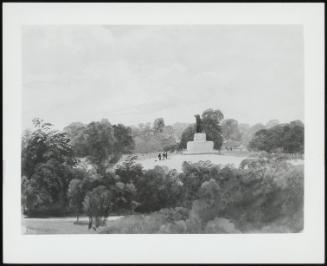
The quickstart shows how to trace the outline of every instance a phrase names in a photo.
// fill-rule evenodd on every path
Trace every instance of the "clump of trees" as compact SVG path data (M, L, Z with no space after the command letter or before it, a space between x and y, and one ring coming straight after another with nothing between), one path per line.
M237 233L254 231L263 232L300 232L303 228L303 167L289 164L277 157L271 156L244 160L239 168L228 166L213 165L209 162L189 163L184 163L182 172L175 177L181 182L180 191L174 203L164 206L165 200L161 200L161 209L146 216L129 216L103 229L101 233Z
M33 119L35 130L25 135L23 142L22 149L22 205L25 212L30 215L45 214L49 215L62 213L66 211L67 197L66 192L68 188L70 180L73 178L75 173L74 168L76 161L73 150L69 143L70 142L65 133L54 130L52 124L47 123L40 119Z
M254 150L270 152L298 153L304 153L304 124L300 121L293 121L286 124L281 124L273 126L268 129L264 129L257 131L252 139L249 144L249 149Z
M86 157L97 167L100 172L105 172L108 167L118 161L122 154L129 153L134 150L135 144L132 135L132 129L121 124L113 125L106 119L102 119L101 121L92 122L86 125L79 123L73 123L63 129L71 141L69 141L77 157Z
M220 150L221 146L222 146L223 140L221 124L220 124L224 117L223 113L219 110L215 110L211 108L209 108L202 113L201 118L202 126L205 133L208 141L213 141L214 143L214 149ZM183 132L181 138L179 146L180 149L185 149L188 141L193 141L194 133L196 133L195 124L192 124L186 128Z
M22 204L24 213L31 216L40 215L62 215L72 211L78 217L83 209L82 202L87 192L105 183L107 185L113 183L111 173L107 173L111 166L119 159L122 154L130 152L134 147L134 143L131 134L131 129L119 124L112 126L106 119L99 122L93 122L87 125L75 123L65 128L64 133L54 129L52 124L47 123L40 119L33 119L35 130L26 132L23 137L22 150ZM79 161L78 157L87 157L96 170L93 172L89 169L81 167Z

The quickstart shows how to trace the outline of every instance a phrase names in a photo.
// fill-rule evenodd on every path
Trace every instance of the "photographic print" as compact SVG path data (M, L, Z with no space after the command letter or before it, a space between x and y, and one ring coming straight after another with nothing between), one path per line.
M105 25L26 25L22 27L22 88L21 197L22 234L232 234L301 233L304 229L304 159L305 155L304 90L304 44L303 27L298 25Z

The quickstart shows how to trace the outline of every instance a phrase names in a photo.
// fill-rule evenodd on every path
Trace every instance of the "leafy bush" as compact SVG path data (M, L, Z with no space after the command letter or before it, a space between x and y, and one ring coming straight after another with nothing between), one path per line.
M303 225L303 166L296 166L289 164L284 160L276 156L252 158L243 161L239 168L228 166L223 167L205 162L193 163L183 163L183 173L173 175L180 183L180 192L176 194L176 198L169 206L182 206L182 216L177 209L163 209L145 216L138 216L137 221L138 226L133 227L133 222L126 217L129 229L123 229L124 224L112 226L106 232L160 233L229 233L252 232L296 232L302 231ZM165 188L168 183L164 182L171 171L159 167L144 173L145 178L140 184L149 184L143 192L136 192L146 195L143 207L147 206L149 211L156 208L163 208L164 203L169 202L167 195L174 195ZM141 227L140 231L136 230Z
M155 211L164 208L175 206L179 203L180 195L182 190L181 183L179 179L178 174L175 170L170 170L166 167L157 166L153 169L144 171L143 175L138 178L135 183L137 191L137 196L136 200L141 204L135 211L148 212Z

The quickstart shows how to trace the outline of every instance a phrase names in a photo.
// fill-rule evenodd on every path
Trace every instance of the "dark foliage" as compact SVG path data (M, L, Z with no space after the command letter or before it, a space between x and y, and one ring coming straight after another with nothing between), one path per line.
M278 151L288 153L304 153L304 125L298 121L294 121L288 124L278 125L272 127L268 129L264 129L257 131L249 144L249 148L253 150L265 151L270 152Z

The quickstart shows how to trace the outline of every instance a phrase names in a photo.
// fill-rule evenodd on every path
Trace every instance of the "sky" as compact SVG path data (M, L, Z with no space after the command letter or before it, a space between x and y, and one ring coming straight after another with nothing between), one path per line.
M302 27L297 25L187 25L181 26L75 25L49 26L24 26L22 32L22 66L23 128L30 128L33 117L39 117L61 129L74 121L86 123L107 118L112 124L121 123L128 125L150 122L159 117L163 117L167 125L177 122L194 122L194 114L200 114L207 108L220 109L226 118L235 118L241 123L265 123L273 118L283 122L304 118L304 64Z

